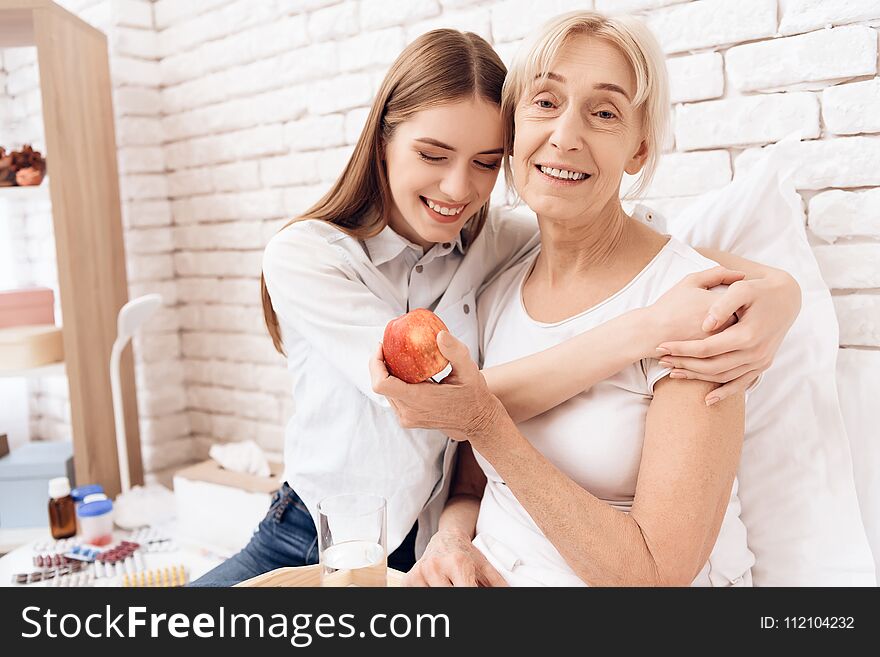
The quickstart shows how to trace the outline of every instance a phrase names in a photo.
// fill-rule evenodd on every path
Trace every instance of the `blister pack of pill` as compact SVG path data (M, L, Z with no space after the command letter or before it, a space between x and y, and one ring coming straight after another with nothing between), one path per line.
M149 552L163 552L176 550L178 546L174 540L166 533L154 527L145 527L132 531L127 540L140 544L142 550Z

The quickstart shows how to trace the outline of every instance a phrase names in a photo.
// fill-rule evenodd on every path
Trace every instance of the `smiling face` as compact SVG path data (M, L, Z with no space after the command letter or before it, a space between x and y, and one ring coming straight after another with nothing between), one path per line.
M539 217L568 221L583 217L593 217L619 205L619 192L623 173L636 174L643 166L648 153L643 130L643 110L630 104L637 90L634 73L621 51L606 40L587 36L573 36L561 49L545 79L539 77L527 88L516 108L512 165L516 187L520 196Z
M391 228L411 241L427 249L434 243L454 241L465 223L488 201L496 180L502 154L502 136L500 111L497 106L481 99L472 99L420 110L398 126L384 149L389 185L394 203L389 221Z

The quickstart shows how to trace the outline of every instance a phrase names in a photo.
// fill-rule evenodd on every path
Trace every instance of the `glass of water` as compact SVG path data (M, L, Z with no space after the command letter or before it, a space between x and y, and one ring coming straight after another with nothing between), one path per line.
M321 585L331 587L359 586L368 587L383 587L387 585L386 500L381 496L365 494L345 494L328 497L318 503L319 527L319 558L321 566Z

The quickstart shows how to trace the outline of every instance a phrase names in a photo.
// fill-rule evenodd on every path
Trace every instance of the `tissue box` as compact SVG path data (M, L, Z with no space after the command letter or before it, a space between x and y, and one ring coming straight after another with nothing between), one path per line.
M27 325L33 325L54 324L54 292L48 288L30 288L0 292L0 328Z
M269 509L272 497L282 484L283 467L281 463L270 462L270 477L262 477L223 469L212 459L175 472L173 481L180 537L230 555L245 547L254 531Z

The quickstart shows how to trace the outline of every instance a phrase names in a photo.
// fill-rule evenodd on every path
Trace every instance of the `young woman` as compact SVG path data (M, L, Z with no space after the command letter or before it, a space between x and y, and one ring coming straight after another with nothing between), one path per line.
M247 547L194 584L226 586L278 567L317 562L316 509L319 499L335 493L365 491L387 498L389 566L407 571L434 535L449 489L457 444L440 431L402 429L388 400L373 391L367 364L389 320L419 306L434 310L477 357L479 349L476 297L483 287L530 253L539 242L534 222L489 213L488 201L504 154L500 102L506 69L490 45L476 35L439 29L414 40L393 64L379 90L349 163L329 192L302 217L292 221L269 241L263 258L263 300L266 323L277 349L287 355L296 407L285 434L285 483ZM795 316L799 291L794 281L779 271L736 260L749 276L720 268L687 278L651 307L636 310L554 348L485 372L493 390L515 417L528 418L548 410L623 367L653 352L665 340L707 337L701 326L710 313L724 329L739 306L772 298L773 312L755 311L754 340L733 340L734 366L702 368L727 383L726 395L748 385L761 368L754 355L782 338ZM707 289L737 281L744 284L721 295ZM485 578L500 584L498 576L487 568Z

